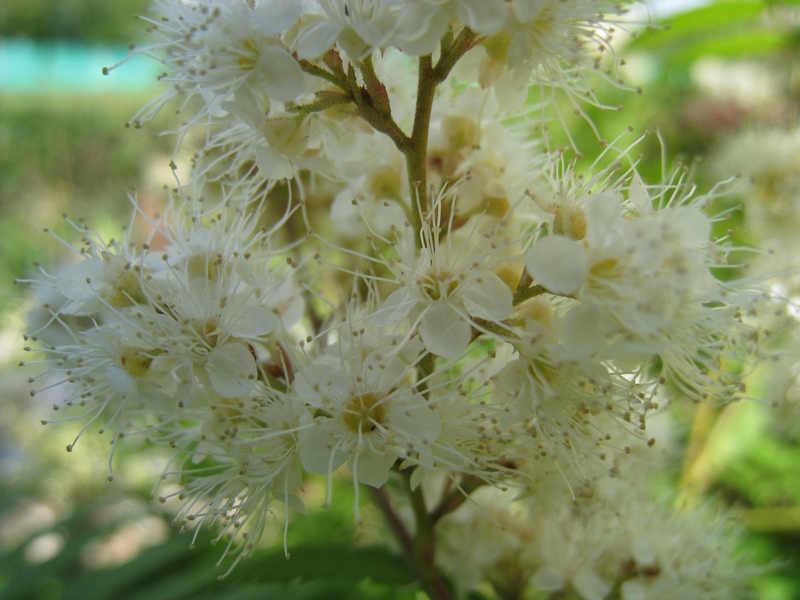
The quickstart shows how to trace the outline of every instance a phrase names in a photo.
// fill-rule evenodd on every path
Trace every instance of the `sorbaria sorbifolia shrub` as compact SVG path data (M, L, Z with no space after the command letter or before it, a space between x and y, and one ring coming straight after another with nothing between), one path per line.
M78 220L75 263L30 281L43 301L33 338L42 375L33 375L34 393L57 386L62 400L53 408L85 423L80 434L102 428L116 447L139 435L173 455L155 495L180 499L178 523L213 526L223 543L223 573L247 556L282 513L285 546L291 548L291 519L302 518L304 482L315 473L327 478L326 505L337 502L333 476L346 465L355 491L355 519L365 498L375 502L430 597L444 599L490 584L500 597L516 598L543 591L558 597L643 599L730 598L744 583L724 523L697 512L676 512L654 501L648 473L663 463L670 432L653 431L647 420L674 402L726 403L748 397L741 379L763 354L763 313L775 314L768 294L751 284L720 276L735 245L719 234L711 201L727 191L725 182L701 194L679 167L650 182L637 172L638 141L625 132L591 158L553 147L552 136L571 112L602 106L601 85L624 87L611 36L634 32L619 3L592 0L157 0L144 17L156 41L132 53L151 57L163 64L162 94L139 111L129 124L143 128L161 109L180 112L176 162L191 144L199 145L188 169L177 169L162 212L153 215L133 199L131 223L120 238L109 241Z

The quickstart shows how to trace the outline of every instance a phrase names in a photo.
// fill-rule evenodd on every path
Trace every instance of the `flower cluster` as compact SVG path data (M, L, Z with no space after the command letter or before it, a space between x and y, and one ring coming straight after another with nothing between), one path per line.
M698 196L679 171L654 185L642 182L629 148L606 147L612 164L569 162L519 116L529 89L562 89L570 102L592 95L585 86L591 71L615 80L616 59L600 60L623 9L603 0L321 0L305 3L283 0L156 0L148 20L159 42L138 51L164 63L166 91L132 120L139 126L172 100L189 116L181 129L181 142L202 134L191 176L170 196L164 215L154 218L134 204L134 222L121 241L106 241L82 223L73 224L84 240L74 264L31 281L44 301L36 331L45 372L32 378L38 390L61 386L65 399L54 408L72 408L88 427L112 428L115 443L138 434L173 453L161 496L181 499L178 521L216 523L244 557L266 528L272 502L301 511L303 483L310 473L327 475L328 503L333 502L332 474L347 464L357 493L404 476L419 508L423 489L443 481L456 493L424 515L430 527L478 487L514 488L527 495L562 497L572 480L589 481L591 469L615 472L632 445L653 446L646 417L675 398L722 403L745 396L738 376L759 354L759 292L713 276L731 250L725 239L711 238L715 219L704 212L719 190ZM539 557L531 586L555 590L571 585L586 598L604 598L609 590L600 542L608 533L597 528L578 555ZM682 568L635 537L615 566L646 574L656 560L663 570ZM554 521L541 517L526 557L548 546ZM624 501L604 499L602 511L637 511L640 519L661 519ZM645 597L641 581L625 584L625 598ZM542 480L542 470L562 476ZM536 101L555 103L547 92Z
M753 572L734 561L736 536L730 525L705 506L679 515L641 492L641 481L651 479L640 464L613 477L587 477L570 492L562 483L561 476L538 467L540 484L550 484L524 498L514 500L495 488L485 488L475 492L481 511L474 505L465 505L441 522L442 565L467 592L486 579L506 597L522 597L534 590L541 594L559 594L584 600L600 600L610 597L632 600L653 598L673 600L688 598L727 599ZM498 526L503 527L503 535L497 535Z

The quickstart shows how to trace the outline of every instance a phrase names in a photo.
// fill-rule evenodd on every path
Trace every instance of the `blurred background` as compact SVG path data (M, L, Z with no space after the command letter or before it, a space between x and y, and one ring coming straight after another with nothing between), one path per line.
M27 286L10 282L31 276L38 261L52 269L71 254L52 234L74 241L76 233L62 215L85 220L106 237L118 236L130 213L129 195L135 187L138 201L159 205L162 187L172 182L169 164L175 139L155 134L170 127L168 114L141 130L125 129L124 122L159 91L157 63L138 56L106 78L101 70L127 57L130 44L146 43L145 25L135 17L144 0L1 0L0 13L0 390L0 600L142 598L150 600L196 598L415 598L417 593L404 563L385 550L349 543L354 537L369 541L371 533L354 525L348 486L343 484L335 509L296 519L291 528L293 560L286 562L280 542L238 568L222 587L213 566L221 551L204 542L212 536L202 533L195 550L168 525L172 509L148 498L164 462L145 447L128 446L114 459L121 467L113 484L106 481L108 440L87 434L72 455L64 451L80 424L42 427L52 402L45 394L29 397L28 371L16 365L32 357L22 351L26 314L35 303ZM604 137L612 139L627 126L639 132L658 127L671 161L682 159L706 190L717 180L739 173L742 185L719 206L732 214L719 233L735 230L735 243L774 249L749 267L751 277L770 269L798 270L800 218L800 1L750 1L731 2L662 2L638 12L640 21L650 16L670 26L641 31L635 40L620 35L620 50L627 56L626 83L645 89L642 95L611 89L599 94L609 105L625 104L624 111L588 111ZM776 336L784 360L749 377L749 393L760 400L724 408L675 406L687 454L675 481L690 485L696 497L723 500L746 531L744 546L766 570L754 580L758 599L783 600L800 599L800 424L797 341L794 326L784 324ZM658 144L648 144L640 168L655 181L663 174ZM570 127L579 147L590 157L598 140L578 118ZM772 285L783 295L800 296L798 281L788 278Z

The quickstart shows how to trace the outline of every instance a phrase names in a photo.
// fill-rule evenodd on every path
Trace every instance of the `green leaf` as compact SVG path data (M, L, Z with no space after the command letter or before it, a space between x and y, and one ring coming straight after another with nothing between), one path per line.
M0 592L0 600L30 600L34 598L53 598L53 591L61 589L61 581L70 574L80 570L79 561L83 549L98 536L98 531L89 531L76 536L68 536L67 541L59 554L47 561L36 564L27 563L24 559L24 546L8 558L3 560L3 571L7 571L10 576L8 582Z
M232 572L231 579L239 581L285 581L322 579L360 581L367 578L382 583L403 585L416 581L415 575L405 559L381 547L358 547L348 544L314 545L310 544L291 548L291 558L287 560L284 555L282 549L255 553Z
M186 537L176 536L164 544L145 551L133 560L118 567L87 572L80 577L67 582L64 589L63 598L79 598L83 600L103 600L113 597L128 597L124 590L134 589L143 582L153 580L167 572L169 577L182 566L191 570L192 579L184 582L181 592L191 592L215 579L216 575L213 568L213 562L207 560L204 569L194 569L195 562L203 564L201 561L191 561L191 552ZM150 593L147 597L152 600L154 594Z
M716 56L726 58L736 58L746 56L767 56L787 46L788 40L778 29L771 26L763 19L764 5L758 2L720 2L675 16L661 29L655 29L645 33L628 45L628 50L647 52L665 64L675 66L688 64L704 56Z
M676 15L646 33L641 35L628 46L629 49L644 50L656 50L666 52L672 49L678 49L687 43L696 43L711 38L723 36L732 31L746 29L757 24L764 7L760 2L744 1L742 2L721 2Z

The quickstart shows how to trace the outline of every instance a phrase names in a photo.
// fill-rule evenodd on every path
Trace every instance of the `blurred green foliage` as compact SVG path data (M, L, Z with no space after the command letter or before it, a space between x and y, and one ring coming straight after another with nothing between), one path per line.
M174 140L167 137L155 137L153 131L128 131L123 125L145 99L137 97L126 98L76 95L20 96L0 95L0 245L0 281L9 282L32 268L34 261L52 262L56 253L62 250L57 243L41 232L46 226L63 233L69 228L59 216L66 214L75 219L85 217L94 227L112 218L118 225L112 235L119 235L119 226L127 222L131 208L125 192L143 183L148 166L160 160L166 170ZM0 286L0 314L18 304L24 290L11 286Z
M404 560L384 547L352 545L355 527L349 505L343 497L340 507L328 512L316 510L305 516L300 527L292 528L290 539L291 558L286 557L280 545L257 551L223 580L217 579L231 563L231 558L217 567L224 541L214 547L212 531L200 530L194 549L190 549L191 534L170 536L167 540L119 566L88 570L82 560L91 545L125 523L124 517L110 523L98 524L95 516L112 498L101 498L83 504L67 518L40 532L39 536L55 533L66 541L59 552L47 560L33 565L25 558L25 544L0 555L0 600L106 600L110 598L124 598L128 600L183 600L206 599L242 600L272 598L289 600L334 599L372 600L383 599L411 600L416 597L415 575ZM348 496L348 490L343 486L336 495Z
M143 0L1 0L0 5L0 36L21 36L39 39L71 39L89 43L110 42L117 43L141 39L145 27L131 17L143 11L147 3Z

